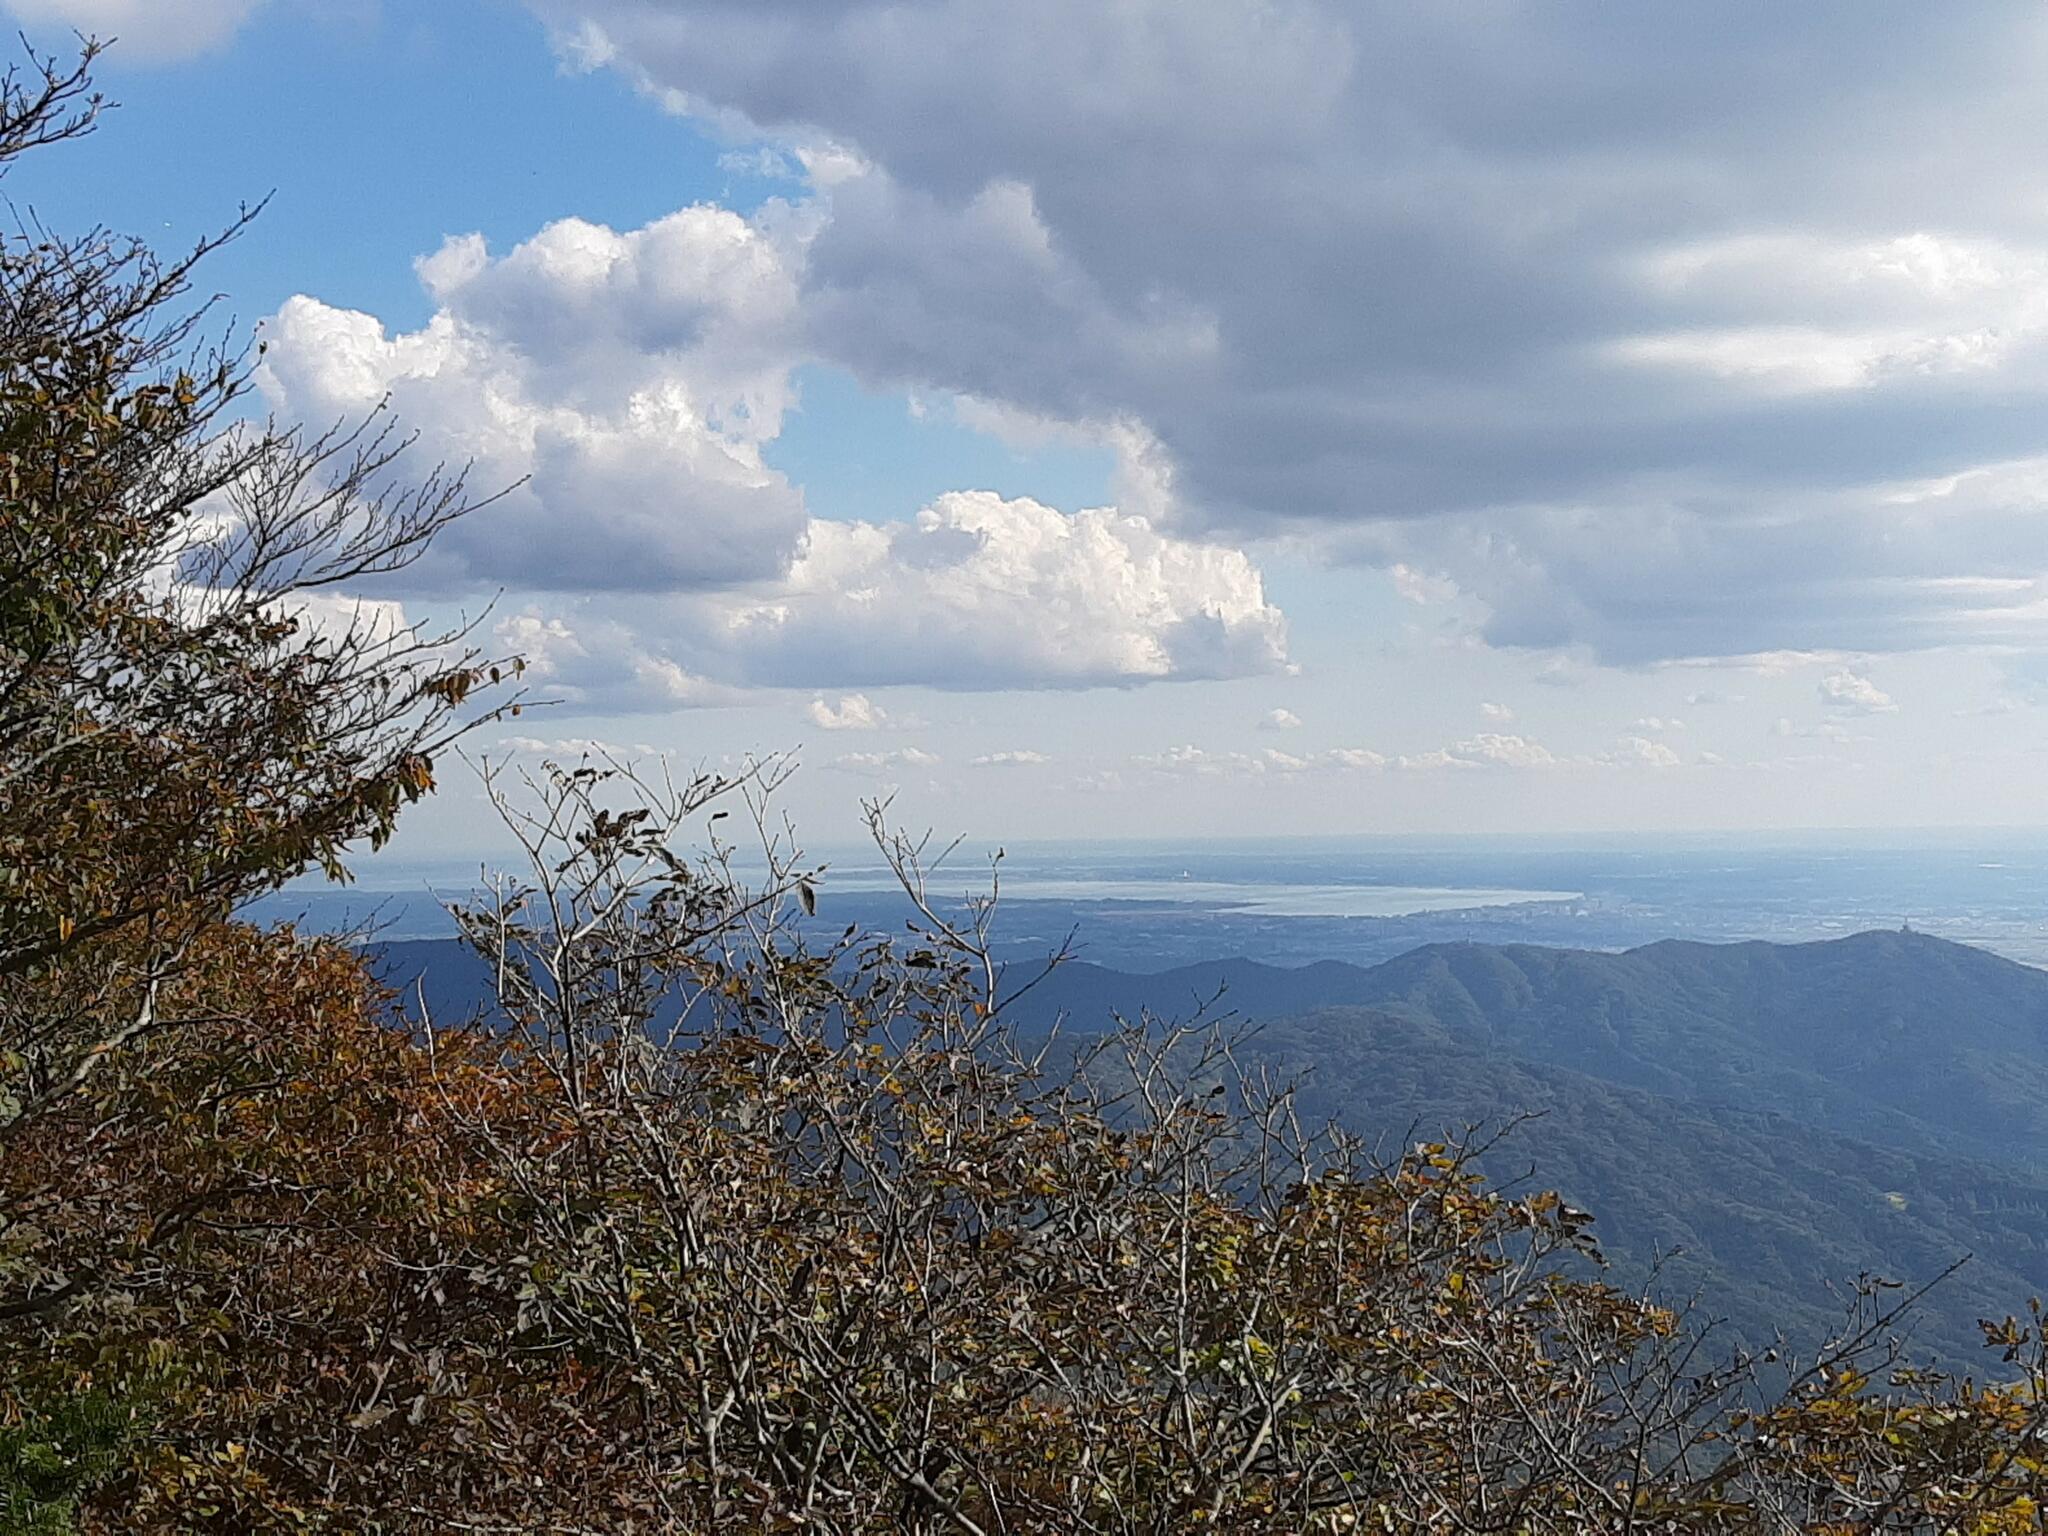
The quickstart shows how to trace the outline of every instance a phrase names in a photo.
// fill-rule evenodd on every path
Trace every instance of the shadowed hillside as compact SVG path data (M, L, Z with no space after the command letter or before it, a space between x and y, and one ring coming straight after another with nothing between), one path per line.
M1828 1290L1869 1272L1922 1285L1968 1253L1972 1260L1927 1299L1916 1343L1963 1367L1979 1365L1981 1317L2004 1316L2013 1299L2048 1291L2048 1184L1979 1160L1906 1149L1821 1130L1791 1117L1669 1098L1554 1065L1521 1061L1459 1043L1434 1023L1341 1007L1277 1021L1259 1031L1250 1054L1304 1078L1303 1110L1384 1138L1389 1156L1414 1139L1473 1126L1508 1132L1482 1160L1495 1179L1552 1188L1597 1215L1601 1242L1623 1283L1640 1283L1660 1267L1659 1289L1675 1300L1698 1294L1708 1315L1724 1316L1750 1340L1817 1337L1840 1316Z
M1927 1304L1920 1342L1958 1364L1974 1359L1978 1321L2048 1287L2048 972L1920 934L1877 932L1805 945L1660 943L1619 954L1479 944L1430 945L1370 969L1332 962L1291 969L1232 959L1142 976L1074 962L1048 975L1013 1005L1026 1021L1089 1034L1117 1017L1231 1014L1256 1028L1253 1054L1305 1079L1305 1110L1388 1142L1527 1119L1487 1158L1492 1174L1552 1186L1598 1215L1604 1246L1631 1281L1659 1266L1668 1292L1693 1295L1751 1337L1818 1335L1835 1316L1828 1290L1868 1271L1918 1285L1972 1256ZM448 940L385 945L379 965L445 1022L478 1008L488 979L481 963Z
M1683 1100L1775 1113L1855 1137L1946 1156L1959 1151L2037 1173L2048 1166L2048 974L1979 950L1910 932L1875 932L1803 945L1659 943L1618 954L1481 944L1429 945L1370 969L1330 963L1286 971L1235 959L1139 977L1074 964L1049 978L1021 1004L1040 1019L1064 1013L1077 1028L1109 1013L1181 1015L1202 1002L1260 1021L1333 1006L1370 1008L1439 1027L1446 1038L1479 1051L1553 1065Z

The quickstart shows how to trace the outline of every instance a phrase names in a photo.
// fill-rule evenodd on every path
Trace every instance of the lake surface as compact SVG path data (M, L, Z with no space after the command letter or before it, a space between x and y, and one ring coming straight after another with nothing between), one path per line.
M1136 874L1111 866L1090 869L1083 860L1080 866L1061 869L1005 864L1000 891L1006 900L1024 902L1174 904L1212 909L1297 917L1384 917L1525 904L1576 901L1581 893L1574 891L1489 887L1457 887L1373 883L1368 881L1298 882L1278 878L1256 879L1196 878L1190 869L1175 877L1158 874ZM895 890L894 876L879 866L829 868L822 886L826 892L876 893ZM972 894L987 889L985 871L942 878L937 885L950 894Z

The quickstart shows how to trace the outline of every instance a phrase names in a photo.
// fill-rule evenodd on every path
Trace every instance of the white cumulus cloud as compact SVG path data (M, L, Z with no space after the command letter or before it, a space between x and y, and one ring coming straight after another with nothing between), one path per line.
M1519 735L1482 733L1472 738L1459 742L1449 749L1452 754L1475 762L1513 768L1540 768L1554 765L1557 760L1549 750L1539 743Z
M1067 514L1025 497L1008 500L984 491L944 494L910 521L883 525L813 520L787 578L755 592L705 602L704 639L724 653L733 669L758 682L808 681L840 685L918 682L956 688L1101 684L1250 675L1287 669L1285 622L1266 598L1259 571L1240 551L1171 536L1138 517L1103 508Z
M1677 752L1667 745L1641 736L1624 736L1619 743L1619 757L1621 761L1656 768L1671 768L1679 766L1681 760Z
M1284 621L1246 555L1113 506L1068 513L1030 499L950 492L903 522L841 522L807 516L800 492L763 457L795 398L794 370L810 358L799 281L819 212L777 204L751 220L714 207L689 208L628 232L567 218L498 256L477 235L451 239L418 267L436 311L420 329L393 334L375 317L296 297L268 322L261 382L280 412L320 422L391 405L427 458L470 463L473 490L505 493L447 529L402 584L445 593L496 583L526 597L544 669L586 703L700 699L708 680L823 689L918 681L951 688L1060 687L1235 676L1287 669ZM1138 504L1156 503L1142 433L1105 427ZM845 701L812 716L824 728L861 728L865 701L842 719Z
M882 729L892 722L887 713L863 694L856 693L843 696L834 704L822 696L812 698L807 709L808 716L819 728L829 731Z
M594 758L624 762L632 759L671 756L672 749L666 751L645 743L623 744L595 738L578 737L546 739L523 735L501 737L497 744L501 750L522 755L547 757L564 761Z
M606 619L577 620L574 626L565 617L529 610L503 619L493 631L498 650L526 662L523 680L537 700L609 712L656 712L731 704L741 696L735 690L692 671L628 627Z
M938 767L942 760L939 756L913 746L886 752L865 752L845 754L831 760L827 766L840 771L871 777L895 777L914 770L926 770Z
M1896 713L1899 707L1895 701L1866 677L1847 670L1825 673L1818 685L1821 698L1830 708L1842 713L1863 715Z
M388 399L427 457L472 463L471 488L504 496L448 529L411 575L416 582L499 582L555 591L661 591L713 587L780 574L794 557L806 523L800 494L761 458L792 396L788 337L796 299L791 252L764 227L717 208L691 208L625 234L579 220L561 220L496 260L475 235L449 241L419 269L438 310L421 330L391 336L376 318L297 296L268 323L261 382L282 413L319 422L362 413Z

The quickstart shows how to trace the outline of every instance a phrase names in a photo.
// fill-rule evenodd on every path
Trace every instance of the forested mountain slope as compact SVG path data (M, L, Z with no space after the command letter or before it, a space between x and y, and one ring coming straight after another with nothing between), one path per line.
M1794 1338L1818 1336L1841 1317L1841 1304L1830 1292L1869 1272L1919 1286L1971 1255L1921 1308L1916 1341L1951 1364L1981 1370L1978 1318L2003 1316L2020 1298L2048 1292L2048 1183L1977 1159L1897 1147L1821 1129L1794 1117L1679 1100L1553 1065L1522 1061L1455 1041L1438 1025L1362 1009L1337 1008L1274 1022L1258 1031L1251 1053L1302 1079L1303 1112L1385 1138L1390 1154L1414 1139L1479 1127L1482 1135L1505 1133L1481 1161L1495 1179L1552 1187L1598 1216L1596 1231L1620 1281L1638 1285L1658 1268L1658 1288L1673 1302L1697 1295L1705 1312L1761 1343L1777 1328Z
M1062 1012L1079 1028L1111 1012L1184 1014L1199 1001L1260 1021L1332 1006L1365 1007L1434 1025L1458 1044L1524 1061L1548 1063L1680 1099L1781 1114L1802 1123L1937 1155L1966 1153L2037 1173L2048 1167L2048 974L1972 948L1908 932L1875 932L1803 945L1659 943L1618 954L1481 944L1428 945L1368 970L1334 963L1287 971L1231 960L1141 977L1073 965L1044 980L1021 1004L1040 1020Z
M1073 962L1040 979L1012 1006L1028 1025L1090 1034L1118 1017L1234 1014L1253 1031L1252 1052L1302 1080L1304 1110L1388 1142L1518 1124L1486 1160L1495 1178L1528 1178L1597 1213L1603 1245L1631 1281L1659 1268L1668 1295L1691 1296L1752 1338L1819 1333L1840 1310L1828 1291L1869 1271L1917 1286L1968 1254L1971 1261L1925 1304L1919 1339L1952 1364L1976 1365L1977 1322L2048 1288L2048 972L1920 934L1877 932L1809 945L1660 943L1619 954L1474 944L1429 945L1371 969L1331 962L1291 969L1232 959L1143 976ZM477 1008L489 979L482 964L447 940L386 945L381 969L449 1021Z

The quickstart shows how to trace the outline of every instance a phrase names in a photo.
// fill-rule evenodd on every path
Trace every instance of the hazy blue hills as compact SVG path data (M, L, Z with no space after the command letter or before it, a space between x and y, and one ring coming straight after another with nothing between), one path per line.
M1179 1014L1222 991L1221 1007L1251 1020L1273 1019L1330 1007L1368 1008L1433 1025L1459 1045L1527 1062L1550 1064L1682 1100L1776 1113L1864 1139L1946 1155L1962 1151L2037 1172L2048 1169L2048 974L1973 948L1907 932L1871 932L1844 939L1796 945L1663 942L1617 954L1523 946L1432 944L1368 969L1330 962L1291 971L1228 960L1137 978L1075 964L1046 979L1023 1003L1040 1018L1062 1011L1079 1027L1109 1012Z
M1487 1159L1496 1179L1527 1177L1598 1213L1603 1242L1625 1274L1642 1275L1660 1260L1667 1293L1692 1294L1754 1339L1776 1327L1810 1337L1838 1311L1826 1288L1868 1271L1919 1284L1967 1253L1974 1259L1927 1304L1919 1342L1954 1364L1977 1365L1975 1319L2016 1309L2048 1283L2048 974L1975 949L1907 932L1875 932L1803 945L1659 943L1617 954L1519 945L1434 944L1369 968L1330 962L1290 969L1228 959L1143 976L1075 962L1048 975L1015 1006L1028 1025L1092 1031L1116 1016L1230 1014L1257 1028L1252 1050L1303 1080L1304 1109L1393 1144L1531 1115ZM482 965L446 940L385 945L381 965L392 982L420 986L438 1019L474 1010L487 979Z
M1362 1009L1335 1008L1272 1023L1261 1030L1251 1050L1284 1071L1301 1074L1303 1111L1399 1144L1464 1128L1513 1129L1483 1160L1494 1179L1554 1187L1598 1216L1601 1242L1624 1276L1639 1281L1661 1265L1660 1290L1674 1301L1698 1294L1706 1310L1756 1340L1780 1328L1793 1337L1818 1337L1841 1313L1828 1288L1867 1272L1923 1283L1967 1253L1973 1260L1929 1301L1919 1325L1921 1345L1955 1364L1974 1364L1978 1317L2002 1316L2048 1288L2048 1185L2006 1167L1970 1157L1904 1148L1833 1132L1790 1116L1677 1099L1550 1064L1522 1061L1456 1042L1438 1025Z

